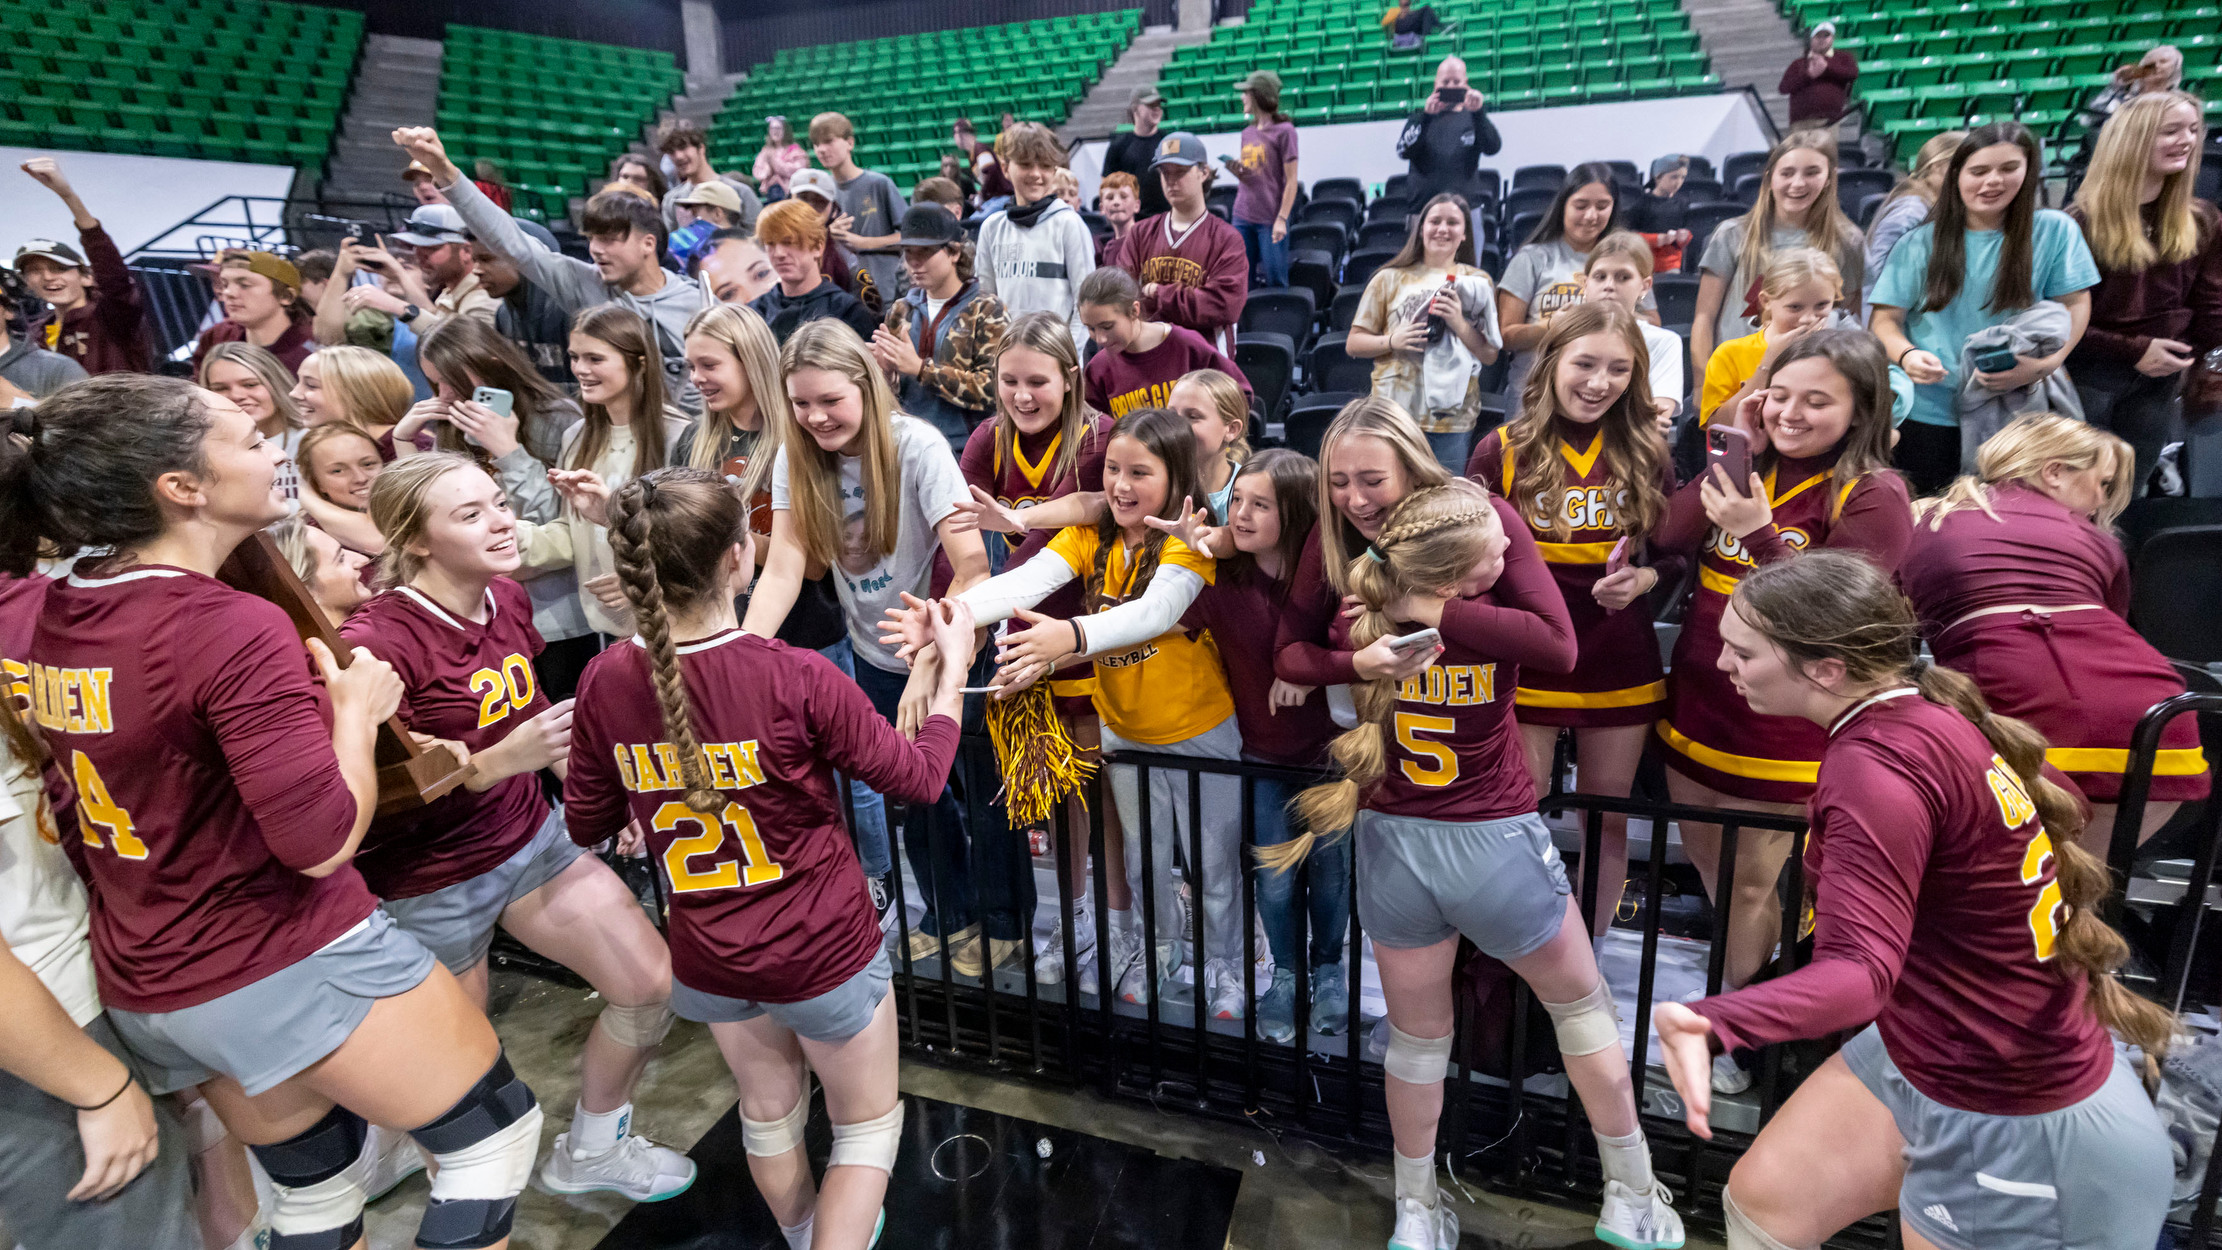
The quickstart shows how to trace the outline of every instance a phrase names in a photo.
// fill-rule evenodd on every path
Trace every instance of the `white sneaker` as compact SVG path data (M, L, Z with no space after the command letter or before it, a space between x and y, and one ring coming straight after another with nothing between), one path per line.
M1081 981L1084 988L1093 978L1089 971L1094 961L1096 944L1095 921L1092 910L1084 899L1076 901L1073 910L1074 949ZM1062 983L1064 976L1064 946L1061 926L1036 940L1035 979L1038 984L1049 985Z
M367 1201L374 1201L390 1192L408 1177L427 1168L424 1156L413 1140L407 1134L369 1125L363 1153L376 1159L364 1188Z
M1111 967L1118 997L1123 1001L1140 1005L1148 1004L1153 978L1144 955L1144 942L1139 932L1114 930L1111 936Z
M1236 963L1233 959L1215 958L1207 961L1205 971L1206 992L1211 1015L1218 1019L1239 1021L1245 1017L1246 1001L1244 980Z
M697 1165L680 1153L636 1135L626 1135L609 1151L582 1159L573 1157L566 1132L556 1137L551 1156L539 1175L544 1187L559 1193L615 1192L637 1202L656 1202L684 1193L696 1179Z
M1600 1217L1593 1231L1597 1238L1622 1250L1674 1250L1684 1244L1684 1228L1679 1216L1671 1207L1672 1193L1655 1180L1648 1191L1639 1193L1620 1181L1606 1182Z
M1740 1094L1749 1089L1753 1081L1752 1074L1739 1066L1730 1055L1724 1053L1713 1058L1711 1068L1711 1085L1715 1092L1727 1094Z
M1405 1198L1396 1200L1397 1218L1387 1250L1456 1250L1460 1235L1457 1217L1447 1204L1439 1198L1433 1207L1422 1206L1416 1199Z

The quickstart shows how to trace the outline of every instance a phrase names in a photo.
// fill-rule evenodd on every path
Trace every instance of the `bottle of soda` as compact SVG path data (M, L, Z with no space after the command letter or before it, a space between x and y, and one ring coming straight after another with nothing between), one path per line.
M1455 296L1455 287L1456 279L1455 275L1446 277L1444 285L1422 307L1423 314L1427 327L1426 344L1431 347L1441 342L1448 332L1445 320L1439 315L1432 311L1435 299L1444 291L1451 291Z

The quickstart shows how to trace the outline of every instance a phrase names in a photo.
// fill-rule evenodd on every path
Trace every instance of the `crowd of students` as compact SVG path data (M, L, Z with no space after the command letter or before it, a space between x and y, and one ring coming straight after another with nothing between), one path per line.
M1669 1067L1697 1132L1752 1046L1872 1025L1802 1086L1730 1176L1725 1209L1736 1250L1810 1244L1896 1205L1911 1244L2153 1245L2165 1200L2166 1140L2108 1030L2157 1056L2170 1021L2111 979L2126 950L2094 910L2131 724L2181 682L2126 623L2127 565L2111 532L2179 401L2222 369L2222 250L2213 210L2190 199L2201 137L2196 100L2154 93L2109 120L2073 217L2037 208L2036 145L2018 124L1982 126L1915 170L1904 198L1935 203L1879 262L1836 205L1834 136L1790 135L1770 155L1751 215L1714 233L1701 256L1698 411L1647 288L1674 228L1632 231L1610 166L1577 166L1499 284L1476 265L1473 203L1449 189L1415 204L1404 249L1368 285L1349 340L1376 382L1332 421L1315 458L1272 447L1230 346L1253 268L1275 272L1299 167L1270 73L1243 82L1257 142L1231 224L1204 205L1211 169L1195 135L1158 135L1142 180L1105 181L1125 220L1103 254L1058 186L1067 155L1046 127L1017 122L967 152L992 210L968 242L962 188L922 186L914 204L856 163L845 117L811 119L812 170L774 118L746 200L684 124L664 136L680 185L644 162L585 203L590 261L565 256L461 173L430 129L397 130L430 197L392 248L350 242L331 258L225 253L189 380L148 375L143 301L53 162L27 167L76 214L82 250L35 240L17 264L51 306L43 350L96 377L27 384L0 445L0 654L8 664L4 977L18 988L0 1042L1 1135L40 1166L0 1171L0 1215L26 1245L209 1245L352 1246L368 1199L431 1160L423 1246L502 1246L539 1150L541 1111L484 1016L495 927L589 981L606 1003L582 1050L578 1104L537 1175L548 1189L663 1200L693 1183L693 1162L630 1131L631 1091L676 1018L705 1022L737 1080L750 1171L792 1247L871 1245L901 1137L891 964L896 837L924 894L907 951L973 979L1026 961L1037 909L1032 861L986 776L952 768L961 733L1038 684L1076 747L1327 769L1318 786L1256 785L1250 865L1236 780L1111 762L1100 860L1078 800L1057 807L1081 981L1136 1005L1190 993L1277 1044L1346 1027L1349 876L1382 979L1399 1250L1458 1244L1434 1171L1462 935L1539 995L1594 1133L1606 1187L1598 1236L1640 1250L1683 1243L1638 1118L1612 998L1538 805L1568 734L1582 791L1624 797L1649 751L1683 804L1812 816L1815 959L1771 981L1790 835L1744 829L1736 844L1723 995L1656 1010ZM466 784L418 808L380 811L377 734L390 717L469 764ZM266 530L351 658L217 574ZM2163 743L2146 834L2210 785L2188 718ZM2086 412L2011 415L1975 435L1973 398L2030 389L2067 362ZM593 848L650 857L668 902L660 932ZM1512 352L1516 385L1502 426L1479 432L1479 372ZM1681 842L1709 892L1728 877L1718 826L1681 821ZM1272 970L1262 995L1244 955L1242 876L1252 872ZM803 1148L812 1071L825 1088L834 1146L820 1183ZM1678 471L1672 435L1696 426L1750 451ZM1600 929L1626 870L1625 821L1605 823ZM238 1199L245 1144L276 1186L271 1211ZM1682 630L1663 664L1652 620L1681 587ZM1480 118L1456 73L1427 117ZM1179 913L1183 880L1202 916L1199 946ZM2019 321L2049 300L2066 329Z

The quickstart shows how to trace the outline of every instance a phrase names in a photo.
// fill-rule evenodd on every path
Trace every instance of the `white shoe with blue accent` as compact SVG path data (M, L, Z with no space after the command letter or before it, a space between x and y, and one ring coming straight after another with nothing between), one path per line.
M1622 1250L1676 1250L1685 1243L1683 1223L1671 1205L1673 1194L1655 1180L1647 1191L1639 1192L1619 1181L1607 1180L1602 1210L1594 1231L1597 1238Z
M1460 1236L1457 1216L1439 1196L1435 1206L1423 1206L1415 1199L1401 1198L1396 1201L1397 1220L1387 1250L1456 1250Z

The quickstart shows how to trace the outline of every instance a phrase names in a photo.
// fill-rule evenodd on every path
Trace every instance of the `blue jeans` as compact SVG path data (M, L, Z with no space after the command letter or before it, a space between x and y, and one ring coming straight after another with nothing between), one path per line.
M1289 285L1290 250L1285 236L1279 243L1272 240L1273 224L1236 221L1234 225L1243 238L1252 271L1251 285L1253 289L1264 287L1283 287Z
M1259 866L1256 888L1257 905L1276 969L1295 969L1303 959L1299 947L1295 896L1309 875L1306 899L1309 934L1309 967L1341 963L1349 913L1349 880L1351 868L1351 840L1347 834L1330 845L1317 845L1306 862L1282 874ZM1254 841L1259 848L1281 844L1293 838L1286 805L1297 796L1298 788L1276 780L1259 779L1254 782Z
M852 778L845 780L851 791L856 844L861 866L868 877L884 877L893 867L883 798L868 786ZM857 675L851 643L845 638L818 652L852 679Z
M966 787L967 758L961 751L950 782L933 804L924 808L923 828L906 823L905 853L924 897L925 912L918 929L932 936L953 935L979 922L988 937L1012 942L1028 936L1035 904L1034 877L1025 839L1009 828L1004 809L991 803L1000 784L992 760L980 761L986 773ZM908 674L886 672L868 663L856 664L857 681L881 715L894 724ZM975 695L965 697L964 725L978 731L984 723L984 697ZM983 685L993 671L993 651L985 651L973 670L969 684Z

